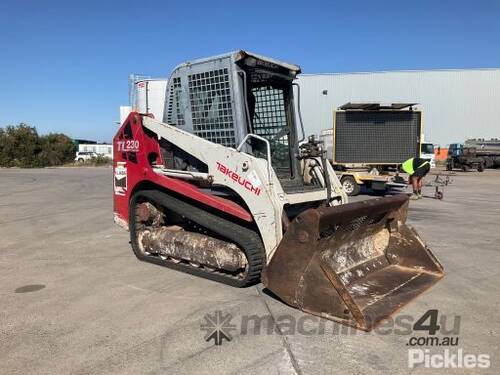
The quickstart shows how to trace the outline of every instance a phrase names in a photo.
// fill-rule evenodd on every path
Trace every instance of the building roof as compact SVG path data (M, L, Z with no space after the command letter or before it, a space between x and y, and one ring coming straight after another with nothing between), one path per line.
M418 69L410 70L412 69L404 70L405 69L397 70L368 71L352 72L342 72L320 73L302 73L301 76L313 76L336 75L351 75L374 74L401 73L425 73L444 72L448 72L481 71L500 71L500 67L493 67L489 68L454 68L432 69Z

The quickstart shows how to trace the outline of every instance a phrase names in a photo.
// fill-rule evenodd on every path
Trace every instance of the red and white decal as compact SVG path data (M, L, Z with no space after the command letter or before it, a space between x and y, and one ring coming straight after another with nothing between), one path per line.
M140 144L139 140L124 140L120 141L116 141L117 145L118 152L138 152L140 148Z
M114 170L114 194L123 196L126 194L127 188L127 172L126 163L124 162L118 162L117 165Z
M216 161L217 166L217 170L230 178L235 182L239 184L249 191L253 193L258 196L261 194L261 190L258 186L262 184L255 173L252 174L252 178L253 182L241 176L224 165Z

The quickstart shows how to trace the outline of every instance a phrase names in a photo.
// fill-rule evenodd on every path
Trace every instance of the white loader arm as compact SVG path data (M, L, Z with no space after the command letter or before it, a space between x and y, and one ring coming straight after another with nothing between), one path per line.
M282 224L283 206L287 204L326 200L326 190L322 189L298 194L285 194L273 168L269 165L270 157L268 153L268 160L258 158L233 148L223 146L209 141L190 133L146 116L142 120L144 126L155 133L159 138L163 138L207 165L208 171L214 185L222 185L234 191L244 200L250 211L260 232L266 251L268 262L272 255L283 235ZM342 203L346 202L346 197L332 168L328 165L332 189L332 196L340 197ZM190 172L178 171L184 174L196 174L196 172Z
M208 168L208 173L213 180L213 184L222 185L234 190L246 203L258 227L268 254L274 250L282 236L281 231L281 214L283 204L276 200L278 194L284 195L278 180L272 169L271 180L269 180L267 161L225 146L219 145L177 128L145 116L143 120L143 125L150 130L157 134L159 138L164 138L184 151L206 164Z

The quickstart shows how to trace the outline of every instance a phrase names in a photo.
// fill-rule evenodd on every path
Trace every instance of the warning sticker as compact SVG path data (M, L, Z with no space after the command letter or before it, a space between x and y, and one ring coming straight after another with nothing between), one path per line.
M114 193L117 195L125 195L127 190L127 172L126 163L120 161L114 170Z
M245 177L252 183L252 185L256 187L260 187L262 184L262 183L254 169Z

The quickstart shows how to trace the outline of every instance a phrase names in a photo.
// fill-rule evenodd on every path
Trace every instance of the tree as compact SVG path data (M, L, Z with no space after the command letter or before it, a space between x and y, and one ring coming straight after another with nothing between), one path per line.
M75 155L76 147L70 138L63 134L57 133L53 133L43 136L39 136L35 128L23 123L16 126L8 126L4 129L0 128L0 166L9 167L39 167L60 165L73 160Z
M51 166L60 165L74 160L76 149L76 145L73 143L72 139L65 135L60 133L53 133L40 137L41 143L41 151L38 157L40 164L46 166Z
M41 150L40 140L36 129L24 123L22 123L17 126L8 126L2 131L0 141L0 157L1 165L4 166L32 167L37 166L37 155Z

